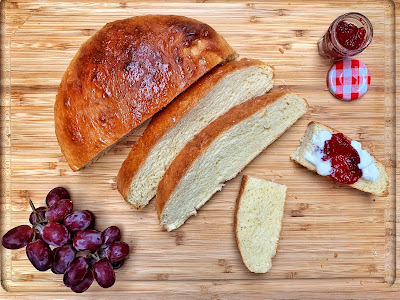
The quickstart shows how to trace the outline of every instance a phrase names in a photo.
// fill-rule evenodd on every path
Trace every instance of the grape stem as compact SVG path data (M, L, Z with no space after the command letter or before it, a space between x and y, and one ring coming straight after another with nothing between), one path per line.
M95 261L99 261L100 259L99 255L98 255L97 251L91 256L97 260Z
M97 252L97 251L94 253L87 252L81 251L79 251L76 256L78 257L79 256L87 257L89 256L96 259L96 261L100 260L100 258Z
M34 222L35 224L40 223L46 222L45 221L45 220L41 218L34 205L31 199L29 199L29 203L35 215L35 222Z

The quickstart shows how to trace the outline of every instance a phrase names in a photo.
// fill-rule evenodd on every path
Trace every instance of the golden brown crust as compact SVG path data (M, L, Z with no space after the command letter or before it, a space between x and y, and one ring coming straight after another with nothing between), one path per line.
M223 38L208 25L186 17L166 15L149 15L120 20L107 24L83 44L65 72L58 90L55 106L55 128L58 141L71 168L75 171L85 166L104 150L112 145L167 104L209 70L223 61L233 59L236 54Z
M188 143L175 158L165 173L158 187L156 199L156 207L159 218L164 207L174 190L178 185L181 179L194 162L204 153L210 144L222 134L238 123L248 118L258 111L262 108L267 106L289 92L286 91L279 91L275 90L261 96L253 98L245 102L230 109L229 111L212 122Z
M120 168L117 178L117 186L119 191L126 201L132 180L144 163L150 152L160 139L186 115L192 108L196 106L206 93L216 85L218 81L222 79L229 74L241 69L253 66L266 64L258 60L250 59L242 59L239 61L232 61L216 67L202 77L161 111L154 115L140 139L135 143L128 156Z
M381 194L377 194L372 192L368 192L364 191L357 186L357 185L353 184L347 185L349 186L362 191L368 193L372 194L376 196L381 196L383 197L388 195L389 193L389 177L388 177L385 165L383 164L373 156L370 150L368 148L368 150L371 156L372 156L376 163L381 165L386 174L386 181L385 179L386 184L386 188ZM308 128L314 124L317 125L330 129L332 133L337 133L341 132L329 126L319 122L313 121L312 121L307 125L307 129ZM315 172L316 174L316 170L315 168L313 169L309 167L304 165L296 159L293 155L296 152L293 152L290 156L291 159L297 163L303 166L309 170ZM343 134L348 140L352 141L353 139ZM338 185L340 183L334 182ZM364 146L363 144L363 148L366 149ZM302 138L301 141L299 142L302 142Z

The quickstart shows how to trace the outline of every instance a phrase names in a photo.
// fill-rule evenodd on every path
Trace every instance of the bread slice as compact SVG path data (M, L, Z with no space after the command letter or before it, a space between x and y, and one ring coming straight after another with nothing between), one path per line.
M164 175L157 189L156 206L161 226L170 231L179 227L212 197L211 196L222 188L224 182L233 178L250 162L290 127L299 118L306 112L308 106L306 101L292 93L283 91L273 91L262 96L254 98L234 107L214 121L204 129L185 146L173 161Z
M258 273L266 273L272 266L272 259L276 254L280 233L287 187L283 185L275 183L254 177L244 175L242 181L235 212L235 232L237 244L243 261L246 266L251 272Z
M54 109L55 131L61 150L72 170L77 171L96 160L136 127L148 119L216 65L228 60L234 59L237 55L225 40L209 25L183 16L163 15L148 15L134 17L109 23L99 30L82 45L65 72L59 86Z
M338 133L338 131L330 127L320 123L316 122L310 122L308 126L304 136L301 141L300 145L295 152L291 154L291 159L312 171L316 171L315 166L305 158L306 153L312 151L313 145L312 139L313 135L317 132L323 131L327 131L331 133ZM387 173L383 164L373 157L378 170L380 174L376 182L369 181L361 178L355 183L350 185L352 187L371 194L378 196L386 196L388 192L389 181ZM346 137L350 140L353 139Z
M117 178L118 189L126 201L138 209L147 205L152 198L156 195L157 187L169 165L186 144L190 140L211 122L234 106L252 98L263 94L271 89L273 85L273 68L258 60L243 59L239 61L232 61L216 67L189 88L160 112L153 117L140 139L135 143L128 156L122 165Z

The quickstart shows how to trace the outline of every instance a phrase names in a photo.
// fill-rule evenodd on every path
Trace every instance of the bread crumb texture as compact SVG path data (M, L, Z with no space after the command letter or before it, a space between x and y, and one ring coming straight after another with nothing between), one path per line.
M202 92L203 85L196 84L173 101L183 105L173 104L179 109L171 110L167 108L158 114L169 114L171 118L176 118L176 123L168 130L158 130L164 133L158 135L158 139L151 149L146 149L147 155L142 162L135 158L135 146L132 150L132 159L123 164L123 168L131 168L125 164L142 164L134 175L127 174L123 170L121 176L132 176L127 194L126 199L137 208L141 208L147 205L156 194L158 185L172 161L187 143L204 128L218 117L226 112L231 108L252 98L264 94L272 88L273 69L267 65L255 60L254 63L245 68L241 68L233 72L228 73L206 92L194 107L186 108L185 102L190 101ZM149 135L158 134L146 130L141 138L147 140ZM212 75L206 75L200 81L213 80ZM228 62L227 64L239 64L236 62ZM167 126L160 122L159 126ZM155 122L164 117L160 116ZM139 139L138 148L141 142Z
M272 259L276 253L280 233L287 187L286 186L275 183L254 177L248 176L242 182L242 191L237 201L236 224L236 236L239 249L244 263L251 272L262 273L269 271L272 266Z
M157 208L161 224L169 231L177 228L181 225L211 198L213 194L222 189L225 182L235 177L239 172L268 146L280 136L307 111L307 102L293 93L274 94L271 93L255 98L235 107L206 128L187 145L171 164L159 186L157 194ZM249 116L243 116L249 113L250 108L255 109L256 106L256 111ZM186 170L182 171L183 165Z

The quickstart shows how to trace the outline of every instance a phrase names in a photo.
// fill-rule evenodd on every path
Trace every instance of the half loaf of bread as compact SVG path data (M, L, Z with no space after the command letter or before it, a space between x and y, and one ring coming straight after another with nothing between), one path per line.
M122 138L166 105L204 74L219 63L232 59L237 56L234 51L222 37L209 25L183 16L163 15L148 15L119 20L105 25L82 45L64 74L58 90L54 111L56 136L62 151L71 168L76 171L96 160Z
M216 67L201 78L160 112L155 115L140 138L134 145L127 158L122 165L117 178L118 189L128 203L139 209L147 205L152 198L156 195L157 187L169 165L187 143L197 134L211 122L234 106L252 98L263 94L271 89L273 85L273 68L258 60L243 59L239 61L232 61Z
M179 228L190 216L196 215L198 209L204 205L211 197L215 193L223 188L224 182L233 178L250 162L290 127L299 118L307 111L307 102L293 93L280 91L273 91L262 96L254 98L234 107L214 121L193 138L180 152L173 161L164 175L157 189L156 207L161 225L169 231Z
M295 152L291 154L291 159L312 171L316 172L315 165L306 159L305 156L307 152L311 152L314 145L312 139L315 133L322 131L327 131L331 133L338 133L338 131L330 127L320 123L314 122L310 122L308 126L304 136L301 140L300 145ZM377 181L373 182L360 178L356 183L349 185L352 187L360 190L366 192L370 193L377 196L384 196L388 194L388 187L389 183L388 176L385 169L384 165L374 158L379 174ZM353 139L347 137L349 140Z
M258 273L264 273L270 270L272 266L272 259L276 254L277 247L280 234L286 195L286 186L250 176L244 174L242 181L235 212L235 232L237 244L243 261L246 266L251 272Z

